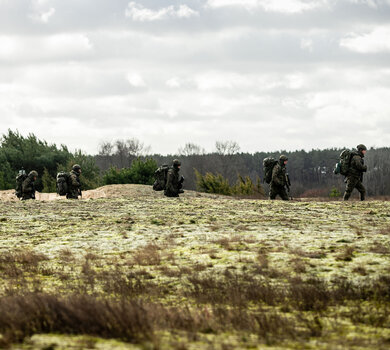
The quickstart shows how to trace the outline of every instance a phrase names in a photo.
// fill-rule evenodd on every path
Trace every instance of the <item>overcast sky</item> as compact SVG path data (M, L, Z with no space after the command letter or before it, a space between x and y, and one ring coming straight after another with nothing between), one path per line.
M212 152L216 140L233 140L238 142L242 151L252 152L285 149L290 150L350 146L364 143L368 146L390 146L390 0L190 0L176 1L154 0L0 0L0 133L17 129L24 135L30 132L50 142L67 144L71 150L78 148L92 154L97 153L100 141L137 137L157 153L173 153L187 142L194 142Z

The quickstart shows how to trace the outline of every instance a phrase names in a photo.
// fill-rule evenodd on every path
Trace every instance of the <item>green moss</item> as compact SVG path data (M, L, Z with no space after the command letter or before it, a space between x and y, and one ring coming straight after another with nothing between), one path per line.
M190 191L177 200L166 199L154 193L147 187L137 186L135 195L124 191L133 187L118 187L122 197L69 202L64 200L48 202L8 202L0 207L0 295L11 291L18 293L37 290L49 293L59 292L64 295L75 293L89 293L111 298L117 293L102 282L101 274L105 274L124 289L131 283L141 286L140 293L132 296L174 307L186 304L203 313L205 306L197 304L188 294L189 277L210 275L217 279L229 271L250 273L253 278L267 281L275 285L286 286L290 278L297 276L305 280L314 277L330 281L342 277L352 283L367 283L390 273L389 255L377 253L373 246L389 247L390 202L298 202L239 200L208 196L195 197ZM359 348L358 339L366 349L375 349L390 338L388 324L372 329L369 317L358 324L358 330L351 320L351 305L343 309L338 306L328 308L317 315L324 329L320 335L307 335L298 340L270 339L273 348L310 349L342 348ZM265 348L267 341L255 333L227 329L222 325L209 331L199 332L190 336L185 332L161 332L161 349L177 348L181 344L183 348L224 348ZM63 348L77 347L77 341L74 337L34 336L29 348L40 349L53 343L65 344ZM28 250L44 254L50 259L28 264L7 262L7 254ZM298 329L308 329L313 315L305 312L299 313L290 305L288 314L301 320ZM125 350L153 346L149 344L130 345L118 342ZM93 348L104 348L113 343L97 340ZM348 245L356 247L350 255L341 256ZM268 310L279 310L280 306L261 305ZM147 292L153 288L160 288L154 294ZM383 307L390 310L388 302Z

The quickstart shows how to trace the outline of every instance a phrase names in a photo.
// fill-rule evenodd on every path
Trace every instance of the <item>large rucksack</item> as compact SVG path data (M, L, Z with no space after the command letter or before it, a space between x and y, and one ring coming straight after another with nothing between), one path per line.
M56 186L57 192L60 196L64 196L68 194L69 190L69 180L70 176L69 173L65 172L60 172L57 174L56 181Z
M270 157L263 159L263 162L264 180L267 184L270 184L272 179L272 172L274 167L278 162L275 158L271 157Z
M24 180L28 177L24 170L20 171L19 172L17 176L16 175L16 180L15 195L19 198L21 198L23 194L22 191L22 187Z
M342 151L340 155L340 160L336 165L334 170L334 174L340 174L346 176L348 175L350 169L352 158L356 153L350 150L346 149L347 150Z
M167 174L170 167L168 165L164 164L165 165L161 165L155 172L154 175L155 177L155 181L153 185L153 190L158 191L160 191L165 190L166 186L167 178Z

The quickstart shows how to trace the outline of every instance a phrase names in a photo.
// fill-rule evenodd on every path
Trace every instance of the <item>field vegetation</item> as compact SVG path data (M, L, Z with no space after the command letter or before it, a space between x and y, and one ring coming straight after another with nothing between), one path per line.
M390 202L382 201L355 202L271 201L243 199L187 192L180 198L164 198L161 193L154 193L149 186L133 185L116 185L106 190L106 197L77 201L3 201L0 210L0 345L14 349L330 349L389 349L390 342Z

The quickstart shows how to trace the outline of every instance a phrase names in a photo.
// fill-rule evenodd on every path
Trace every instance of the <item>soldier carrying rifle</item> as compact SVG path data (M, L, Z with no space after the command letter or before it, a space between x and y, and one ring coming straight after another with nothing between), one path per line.
M272 176L270 184L270 191L269 193L270 199L275 199L278 194L283 200L289 200L289 197L286 191L290 192L290 185L291 185L289 177L286 171L286 166L288 162L287 156L281 154L279 160L273 168L272 172Z

